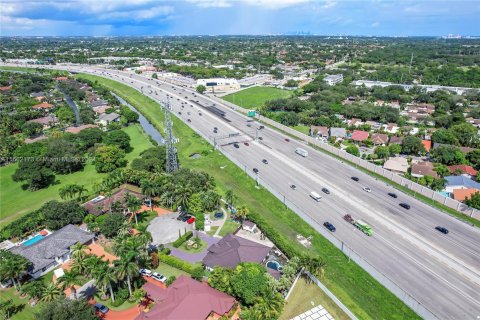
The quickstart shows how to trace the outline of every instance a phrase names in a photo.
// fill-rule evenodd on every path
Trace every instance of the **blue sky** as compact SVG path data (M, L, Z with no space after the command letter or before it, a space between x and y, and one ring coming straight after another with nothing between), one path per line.
M303 32L322 35L336 35L340 34L390 36L388 35L409 36L458 34L467 35L480 35L480 1L392 0L187 0L172 1L148 0L0 0L0 36L81 36L164 35L190 35L207 34L211 35L230 34L279 34Z

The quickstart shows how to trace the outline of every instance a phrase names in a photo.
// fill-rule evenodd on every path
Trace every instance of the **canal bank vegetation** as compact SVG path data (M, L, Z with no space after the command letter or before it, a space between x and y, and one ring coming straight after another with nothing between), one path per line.
M323 282L359 319L420 319L414 312L366 272L353 262L292 211L288 209L277 199L264 188L256 189L254 181L218 151L213 150L212 146L176 117L173 117L175 136L180 139L177 145L179 159L183 167L205 171L216 179L216 190L224 194L228 190L233 190L238 205L246 205L251 210L247 218L254 221L282 250L288 254L296 253L300 256L307 254L313 257L319 257L325 262ZM140 93L134 89L115 81L81 73L81 77L101 84L126 100L148 119L159 131L163 131L163 111L156 102ZM307 249L297 242L296 237L299 234L306 236L312 236L312 246ZM201 158L194 159L189 156L194 153L203 154Z

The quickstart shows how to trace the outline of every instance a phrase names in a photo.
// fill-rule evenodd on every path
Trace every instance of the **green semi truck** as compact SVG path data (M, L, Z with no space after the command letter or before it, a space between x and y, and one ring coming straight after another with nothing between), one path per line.
M373 232L372 227L365 222L361 220L356 220L351 217L352 216L348 214L344 216L344 220L345 220L355 226L364 233L369 236L373 236Z

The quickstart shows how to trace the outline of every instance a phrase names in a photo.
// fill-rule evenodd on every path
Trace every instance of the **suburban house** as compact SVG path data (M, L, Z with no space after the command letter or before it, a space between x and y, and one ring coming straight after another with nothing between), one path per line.
M369 138L369 134L367 131L355 130L354 130L351 136L351 139L356 142L359 142L367 140Z
M30 96L35 100L39 102L42 102L46 97L44 92L34 92L36 93L31 93Z
M312 137L329 138L329 131L328 127L322 126L311 126L310 129L310 134Z
M347 125L350 126L358 127L365 124L361 119L353 118L349 120L347 120Z
M264 262L271 248L262 244L236 236L237 235L229 234L222 238L219 242L210 246L203 262L207 269L211 271L216 266L235 268L239 263L246 262L251 262L260 263Z
M371 137L371 139L374 145L385 145L389 142L388 141L389 138L387 134L375 133L373 133Z
M127 194L131 196L135 196L139 199L144 200L145 197L140 193L130 190L126 188L121 188L109 197L102 196L98 196L95 198L83 204L84 208L89 212L87 213L93 214L97 216L101 215L109 211L113 203L118 202L123 206L125 206L125 201ZM127 214L127 209L124 207L124 213Z
M93 108L101 106L108 106L108 101L102 100L97 100L90 102L90 106Z
M103 106L93 107L92 109L95 113L96 114L98 115L106 113L106 110L110 108L110 106L108 105L101 105Z
M345 128L335 127L331 127L330 130L330 137L334 137L343 139L346 138L347 135L346 130Z
M393 137L390 137L389 145L390 144L402 144L403 142L403 137L392 136Z
M56 116L52 114L48 114L50 115L43 117L27 121L29 122L33 122L38 123L42 125L44 130L51 128L53 126L58 123L58 120Z
M458 201L462 202L469 198L474 194L480 191L479 189L471 188L467 189L454 189L453 192L453 198Z
M343 74L337 74L333 75L329 75L327 76L323 79L328 85L332 86L343 81Z
M411 175L414 177L420 178L424 176L430 176L434 178L438 178L439 177L437 173L434 169L434 166L432 162L420 162L412 164L411 169Z
M98 126L97 125L89 124L83 124L85 125L67 127L65 130L65 132L71 133L73 134L77 134L83 130L91 128L98 128Z
M64 263L70 259L70 247L78 243L88 244L94 241L94 234L83 230L73 225L70 224L46 236L38 235L36 237L42 237L40 240L27 246L23 244L10 248L11 252L22 256L29 260L33 264L32 268L28 270L28 274L35 278L39 277L50 271L57 266Z
M215 289L211 288L208 284L197 281L185 275L180 275L166 290L160 287L151 283L146 283L144 287L147 297L156 303L148 312L141 312L134 320L147 320L151 319L174 320L181 320L183 319L194 320L217 319L229 313L235 305L235 299L228 295Z
M430 152L430 151L432 147L432 141L428 140L422 140L422 144L424 145L426 152Z
M458 174L463 175L469 178L476 177L478 173L479 172L472 167L468 165L453 165L448 167L451 173L454 175Z
M32 105L32 109L39 110L45 110L49 111L51 109L55 106L49 103L44 102L33 106Z
M407 159L402 157L391 157L384 163L383 168L389 170L393 172L404 174L408 171L409 165Z
M64 76L61 76L54 78L55 80L60 81L67 81L68 79L69 78Z
M448 181L446 183L445 190L446 192L453 193L454 190L459 189L479 189L480 191L480 183L479 183L468 178L464 176L448 176L444 178Z
M384 131L388 133L395 134L397 133L400 128L398 127L396 123L387 123L389 124L385 124L382 126Z
M0 93L4 94L8 93L12 90L12 86L0 86Z
M370 126L371 130L378 130L382 127L381 123L380 123L376 121L370 121L370 120L365 122L366 125Z
M107 125L113 122L118 122L120 119L120 115L116 113L112 112L114 113L106 114L101 114L98 119L97 122L99 124L103 126L109 126Z

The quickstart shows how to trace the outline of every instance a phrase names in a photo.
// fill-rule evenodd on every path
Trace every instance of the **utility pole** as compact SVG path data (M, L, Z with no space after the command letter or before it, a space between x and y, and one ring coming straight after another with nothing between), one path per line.
M413 51L411 54L411 57L409 69L409 74L410 74L413 61Z
M170 110L170 105L168 97L166 103L164 107L165 111L165 118L164 127L165 135L166 157L166 172L170 173L175 172L179 168L176 153L176 149L174 146L173 123L171 119Z

